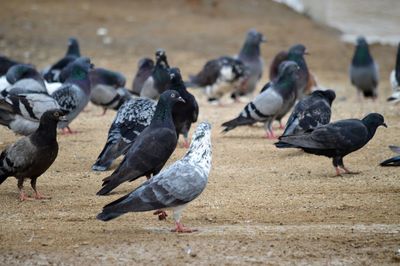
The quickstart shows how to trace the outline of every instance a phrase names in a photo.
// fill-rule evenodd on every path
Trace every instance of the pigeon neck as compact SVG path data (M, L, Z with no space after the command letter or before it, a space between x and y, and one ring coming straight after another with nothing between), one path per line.
M183 160L186 161L191 164L196 165L197 165L202 169L208 174L210 170L211 166L211 158L212 154L211 147L211 142L210 135L208 132L208 136L204 136L204 135L199 137L198 135L193 137L192 142L187 153L186 154Z
M288 59L289 60L291 60L297 63L301 70L304 70L308 71L308 68L305 60L303 55L293 54L289 54Z
M400 44L399 42L397 53L396 61L395 72L395 76L398 83L399 85L400 83Z
M151 124L160 124L165 125L169 127L174 127L173 121L172 118L172 108L171 103L164 101L166 100L160 99L156 107L156 108Z
M82 71L78 76L75 75L71 75L67 80L66 78L65 83L72 84L79 86L86 94L90 94L91 86L89 75L89 73L85 72Z
M72 56L70 55L80 57L80 52L79 45L76 43L71 44L68 48L67 53L66 51L66 56Z
M356 50L353 58L352 63L354 66L366 66L372 64L373 61L371 56L369 50L368 46L358 46L360 47L356 47Z
M369 135L369 139L372 139L378 127L376 124L377 123L372 123L368 120L367 119L363 119L362 121L367 128L368 130Z
M240 52L239 57L240 58L255 58L260 56L260 47L258 43L253 43L246 41L243 46Z
M51 120L41 120L38 129L33 133L31 138L33 143L36 145L42 146L56 142L57 130L57 122L59 121Z
M168 72L168 64L157 64L155 67L153 74L153 78L155 83L155 87L161 90L169 83L170 79Z

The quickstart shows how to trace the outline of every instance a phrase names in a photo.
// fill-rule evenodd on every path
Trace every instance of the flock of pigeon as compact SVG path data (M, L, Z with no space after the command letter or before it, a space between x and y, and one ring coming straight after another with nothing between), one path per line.
M103 68L95 68L90 59L81 55L78 42L75 38L70 38L66 55L49 67L40 72L32 65L18 62L0 55L0 124L25 137L8 146L0 155L0 184L10 176L16 176L21 200L32 200L23 190L24 179L30 179L37 200L47 198L36 189L36 181L54 162L58 154L57 127L65 134L76 133L68 126L83 110L89 101L106 111L112 109L118 111L109 130L105 145L91 168L95 171L107 171L116 158L124 156L123 160L112 174L105 178L97 195L107 195L122 183L146 176L147 180L132 192L105 206L97 218L103 221L108 221L128 212L153 211L161 220L167 217L166 209L172 209L177 232L193 232L180 222L182 212L186 205L200 195L206 186L211 166L211 125L207 122L199 123L190 142L188 136L192 123L198 122L199 104L186 87L202 88L210 103L221 104L221 98L227 94L237 102L242 96L254 94L264 69L259 46L267 40L262 34L252 29L247 34L242 48L237 56L224 56L208 61L197 75L190 76L188 81L184 82L179 69L169 66L165 50L158 49L155 54L155 63L150 57L139 60L137 72L130 89L126 89L126 78L120 73ZM352 172L344 166L343 157L361 148L371 140L379 126L386 126L383 116L377 113L370 113L362 119L346 119L331 123L331 106L336 96L335 91L320 89L308 68L304 56L308 52L303 44L297 44L277 54L270 66L270 81L262 89L243 109L237 117L222 124L224 134L240 126L264 123L267 139L277 139L271 124L276 120L284 131L275 144L277 148L298 148L307 153L326 156L332 159L337 175ZM377 98L378 70L365 39L359 37L350 67L350 80L360 94L373 99ZM395 66L390 78L394 94L387 101L400 102L400 43ZM183 135L183 146L188 149L186 155L166 168L162 168L176 148L180 134ZM382 162L383 166L400 164L400 155ZM293 108L286 125L281 121ZM390 146L394 152L400 153L400 147Z

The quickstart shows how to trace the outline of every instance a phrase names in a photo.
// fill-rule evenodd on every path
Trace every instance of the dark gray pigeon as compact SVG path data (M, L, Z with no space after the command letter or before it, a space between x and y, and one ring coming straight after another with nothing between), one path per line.
M284 110L290 109L295 103L297 95L297 80L299 72L299 67L294 61L286 61L281 64L280 74L277 80L273 83L272 87L266 90L246 105L243 111L234 119L222 124L224 128L223 132L227 132L239 126L254 124L256 122L264 122L266 133L266 138L275 138L272 127L272 123L276 117L278 115Z
M169 71L169 65L167 61L167 57L165 51L161 49L156 51L156 64L153 70L151 75L145 81L141 90L140 95L141 97L145 97L153 99L158 99L161 93L165 91L170 79L168 71Z
M177 137L175 128L172 117L172 109L175 103L184 101L177 91L167 90L161 95L157 105L156 110L150 125L139 135L129 149L123 160L116 170L108 177L103 180L102 189L96 195L105 195L125 181L132 181L142 176L150 177L159 173L162 168L175 149L177 144Z
M58 145L56 137L57 133L56 131L58 122L63 120L64 113L61 110L55 109L44 113L40 120L40 127L32 134L19 140L5 149L0 156L0 184L4 182L9 176L15 176L18 180L18 186L20 193L20 200L22 201L30 199L23 190L23 181L28 178L31 179L31 185L35 193L35 199L43 199L47 198L37 191L36 186L37 178L41 175L52 165L56 158L58 153Z
M9 93L13 94L28 93L37 93L35 92L47 93L47 91L44 80L40 74L32 65L24 64L16 64L7 70L6 77L7 81L10 85L8 87L1 91L1 97L6 97Z
M359 37L357 40L357 44L355 48L355 52L350 66L350 75L351 83L356 87L359 94L363 94L365 98L371 98L375 99L377 96L377 88L379 79L378 74L378 68L373 59L370 53L368 43L364 37Z
M209 123L204 122L199 124L192 138L193 140L189 149L185 156L171 165L167 168L144 183L132 192L117 200L105 206L100 214L97 215L97 219L104 221L108 221L118 217L128 212L140 212L163 209L172 209L176 227L171 231L182 233L189 233L195 231L182 225L181 220L181 213L187 205L201 194L207 185L209 173L211 168L211 127Z
M79 46L78 40L72 37L68 39L68 47L65 56L49 67L43 71L43 76L46 81L50 83L55 82L59 82L59 76L62 70L70 63L74 61L81 56Z
M361 148L369 142L373 137L378 127L381 126L387 127L384 121L384 117L377 113L370 113L361 120L355 119L350 119L342 120L312 129L302 134L283 136L279 138L279 142L275 143L276 146L287 144L292 145L293 148L299 148L308 153L325 156L333 159L332 161L338 176L342 175L340 169L344 170L345 173L351 174L352 172L344 166L343 157Z
M62 122L58 125L64 132L69 134L74 133L69 127L69 124L77 117L87 104L89 101L91 91L91 87L89 75L89 72L92 71L93 66L91 63L89 58L85 57L78 58L63 69L60 75L60 81L64 83L61 88L57 89L51 96L56 100L62 110L67 112L66 116L67 120Z
M121 105L127 100L131 98L131 94L124 88L126 81L126 79L121 73L112 71L102 68L97 68L90 72L90 76L91 90L90 99L92 103L103 108L103 115L105 114L107 109L111 109L118 110Z
M301 134L322 125L329 124L331 117L331 105L336 96L335 92L332 90L316 90L310 95L304 98L297 103L292 113L289 118L282 136L286 136L290 135ZM283 148L282 146L277 148Z
M196 122L198 117L199 111L199 107L197 102L194 96L189 92L188 92L184 83L181 76L179 68L171 68L169 72L171 81L167 87L167 89L176 90L181 96L185 102L179 102L174 105L172 112L173 119L178 139L180 134L182 134L184 138L184 147L187 148L189 147L188 134L191 127L191 124Z
M381 166L400 166L400 155L397 155L380 163ZM390 145L389 148L395 153L400 154L400 147L398 146Z
M400 101L400 44L399 42L397 53L395 67L392 71L390 75L390 81L392 89L392 95L386 100L393 103L396 103Z
M194 76L190 76L190 80L187 84L188 86L205 88L205 93L207 94L209 102L219 101L220 99L225 93L233 91L235 86L238 86L238 83L240 83L245 74L246 69L244 65L240 60L227 56L223 56L216 59L211 60L206 63L203 68L198 74Z
M233 98L244 95L251 94L255 91L258 82L261 78L263 73L263 65L264 65L260 50L260 43L266 42L266 38L261 33L256 31L255 29L248 30L248 32L243 46L237 58L239 60L245 65L246 69L246 74L241 83L236 89L236 92L232 96Z
M152 59L148 58L142 58L138 63L138 69L136 74L133 80L131 93L135 95L139 96L143 87L145 81L149 78L152 73L154 69L154 62Z
M126 153L126 152L139 134L148 126L149 126L153 117L157 104L155 101L148 98L135 98L127 101L119 108L115 118L109 130L107 140L105 145L91 169L95 171L104 171L108 169L116 158Z

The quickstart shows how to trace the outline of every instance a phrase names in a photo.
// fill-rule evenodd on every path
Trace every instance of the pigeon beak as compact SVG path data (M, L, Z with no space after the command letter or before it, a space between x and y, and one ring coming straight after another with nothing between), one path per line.
M177 100L181 102L186 103L184 99L182 97L178 97Z
M62 122L67 122L68 121L66 117L67 116L60 116L58 120Z
M384 126L386 129L388 127L386 123L383 123L382 126Z
M304 53L304 55L310 55L310 53L306 50Z

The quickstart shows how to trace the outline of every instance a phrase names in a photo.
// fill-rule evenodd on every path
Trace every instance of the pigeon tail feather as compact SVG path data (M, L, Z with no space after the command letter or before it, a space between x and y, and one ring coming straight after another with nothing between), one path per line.
M243 116L238 116L237 118L233 119L222 124L223 128L224 127L226 128L222 131L224 132L227 132L237 127L237 126L250 125L257 121L253 120L255 119L245 117Z

